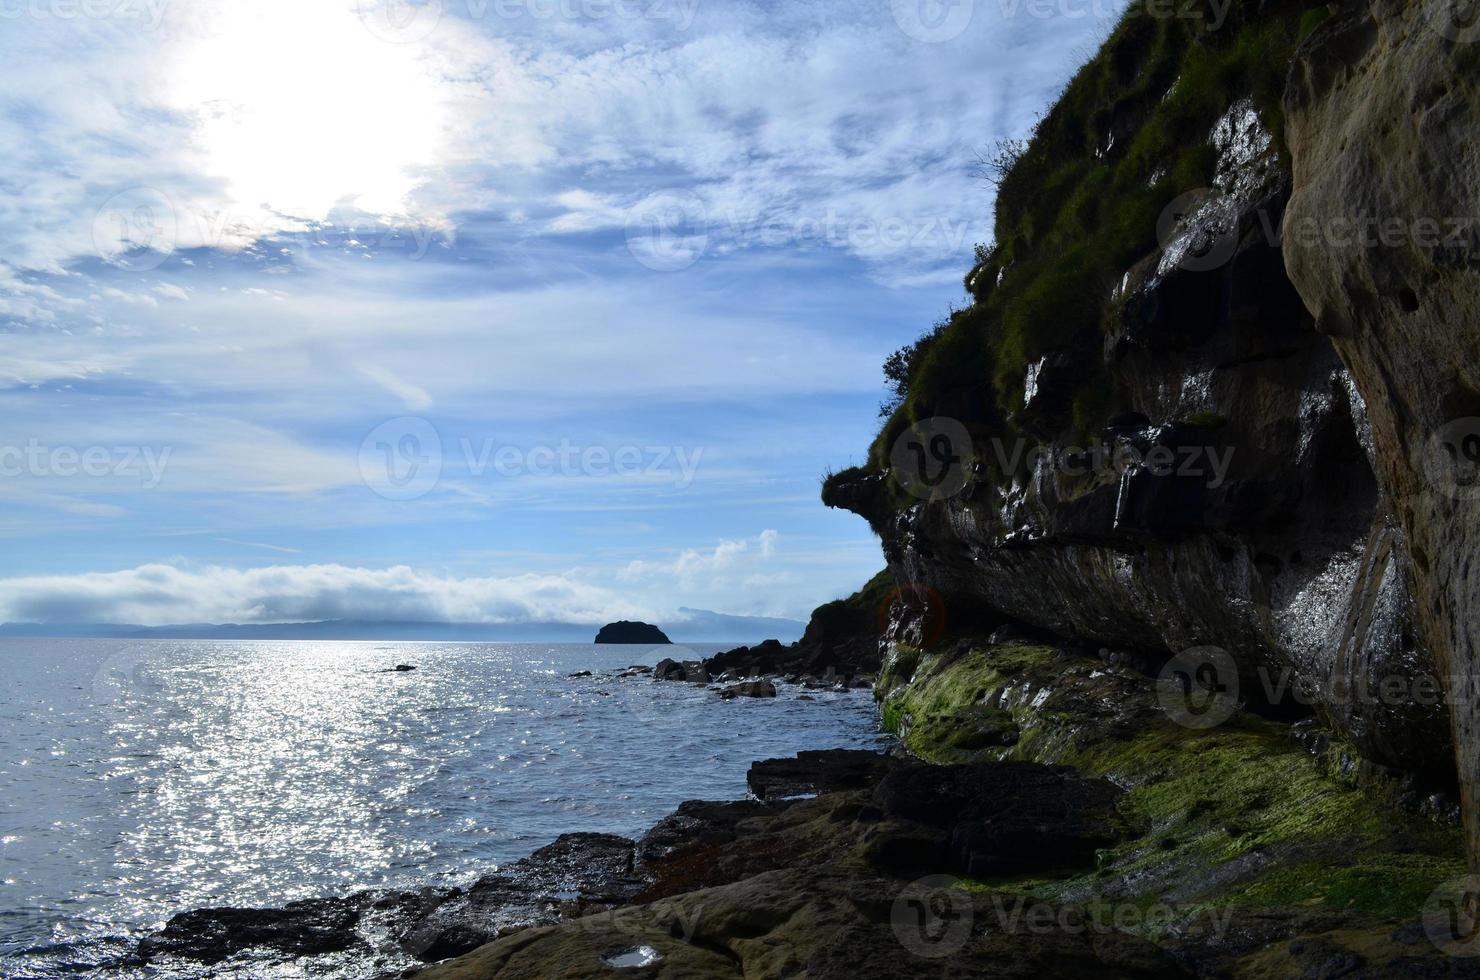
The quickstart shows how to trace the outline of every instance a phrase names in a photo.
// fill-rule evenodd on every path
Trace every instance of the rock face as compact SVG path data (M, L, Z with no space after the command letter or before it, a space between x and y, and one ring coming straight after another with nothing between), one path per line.
M859 481L830 488L828 501L860 509L876 524L897 581L905 583L896 638L916 643L929 639L932 619L948 630L996 615L1092 645L1176 653L1208 644L1226 649L1239 667L1243 694L1253 702L1304 684L1325 721L1378 762L1412 768L1432 767L1447 733L1440 707L1329 696L1372 678L1432 676L1434 661L1413 626L1412 566L1405 536L1374 476L1375 451L1366 401L1328 338L1320 333L1286 276L1277 233L1290 188L1289 169L1247 103L1238 100L1212 129L1242 133L1222 146L1225 187L1213 206L1194 209L1169 235L1166 247L1131 267L1117 291L1116 316L1099 355L1125 411L1103 434L1104 453L1164 454L1176 461L1164 476L1142 466L1085 466L1085 476L1065 475L1079 442L1072 434L1048 435L1031 471L1004 484L981 483L948 500L922 502L881 518ZM1172 260L1208 240L1225 242L1226 260L1211 268Z
M863 515L879 534L900 593L888 640L917 647L1012 620L1090 648L1135 651L1156 663L1194 647L1221 647L1233 660L1239 697L1278 718L1310 713L1375 763L1452 779L1455 742L1466 784L1480 785L1480 719L1473 696L1455 720L1430 692L1444 673L1476 678L1477 588L1468 570L1480 547L1480 271L1478 43L1445 0L1404 3L1354 4L1318 26L1295 55L1279 139L1279 99L1236 90L1223 93L1197 133L1211 157L1209 187L1187 190L1162 213L1154 247L1127 262L1088 327L1030 366L1019 393L982 379L915 393L910 418L963 420L969 476L955 494L923 494L887 445L876 446L870 465L830 480L823 499ZM1105 144L1051 146L1056 166L1079 155L1107 165L1139 137L1135 113L1116 113ZM1238 4L1225 33L1206 39L1214 48L1280 14L1279 4ZM1103 427L1088 433L1074 419L1086 398L1105 404ZM1123 30L1109 61L1140 57ZM1435 244L1425 231L1459 223L1459 238ZM1016 264L1055 260L1030 253ZM988 321L987 339L1007 326Z
M656 626L645 623L629 621L619 621L602 626L593 641L598 644L671 644L669 638Z
M1284 223L1285 256L1292 278L1322 335L1331 337L1362 399L1384 505L1393 517L1393 553L1411 555L1416 632L1437 657L1449 682L1472 859L1480 858L1476 789L1480 784L1480 720L1473 686L1480 673L1480 579L1471 570L1480 546L1480 320L1480 52L1476 26L1460 17L1464 8L1436 0L1412 3L1377 0L1349 7L1314 34L1301 50L1286 94L1287 134L1294 161L1295 190Z

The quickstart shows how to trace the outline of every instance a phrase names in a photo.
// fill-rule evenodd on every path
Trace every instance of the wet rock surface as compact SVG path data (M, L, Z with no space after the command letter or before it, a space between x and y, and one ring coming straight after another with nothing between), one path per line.
M778 691L776 685L769 680L761 679L759 680L735 684L725 687L719 691L719 698L727 700L739 697L760 698L777 698Z
M903 764L900 760L884 754L859 750L821 750L801 752L795 758L767 760L753 764L747 775L747 784L751 793L760 800L782 800L840 791L862 789L874 785L890 770Z
M874 799L885 815L940 829L946 833L943 864L953 871L978 877L996 877L1021 872L1093 866L1097 850L1112 845L1122 835L1115 806L1123 791L1104 779L1087 779L1068 768L1027 763L999 763L934 767L904 766L885 774L874 791Z
M634 872L635 842L614 835L572 833L495 873L482 877L467 889L426 889L415 891L363 892L346 897L315 899L270 909L218 908L195 910L174 916L159 933L140 942L139 956L149 962L172 956L213 964L248 950L269 950L291 958L376 947L392 947L423 961L433 961L466 953L506 932L622 904L641 891L646 882Z

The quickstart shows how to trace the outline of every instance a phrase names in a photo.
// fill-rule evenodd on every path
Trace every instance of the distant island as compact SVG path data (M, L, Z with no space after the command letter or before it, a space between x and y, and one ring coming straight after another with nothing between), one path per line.
M628 621L619 621L603 626L597 633L594 642L598 644L670 644L671 640L656 626L647 623Z

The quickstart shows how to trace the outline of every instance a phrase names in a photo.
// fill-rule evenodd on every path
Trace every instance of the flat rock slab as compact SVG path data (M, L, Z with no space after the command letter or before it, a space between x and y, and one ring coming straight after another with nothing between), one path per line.
M1122 834L1116 806L1123 791L1107 780L1082 776L1071 768L1027 763L989 763L951 766L900 766L884 775L874 790L874 799L886 816L940 829L948 835L947 854L950 869L982 878L1093 865L1096 850L1113 845Z
M747 784L751 793L759 800L783 800L827 793L871 788L890 771L900 765L899 761L881 753L862 750L840 750L803 751L793 758L767 760L753 764L747 774Z

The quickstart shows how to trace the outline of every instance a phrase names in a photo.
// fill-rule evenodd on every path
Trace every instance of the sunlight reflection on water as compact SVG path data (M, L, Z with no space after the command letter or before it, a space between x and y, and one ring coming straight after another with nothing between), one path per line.
M55 942L73 962L88 960L87 941L150 929L178 910L213 905L264 905L367 887L467 880L573 829L637 835L685 798L740 798L749 762L806 748L878 745L877 718L867 693L826 694L810 705L792 699L720 701L703 687L601 674L634 663L654 663L672 649L570 645L145 641L0 641L5 680L0 702L0 799L0 969L17 950ZM419 665L414 673L385 672L402 662Z

